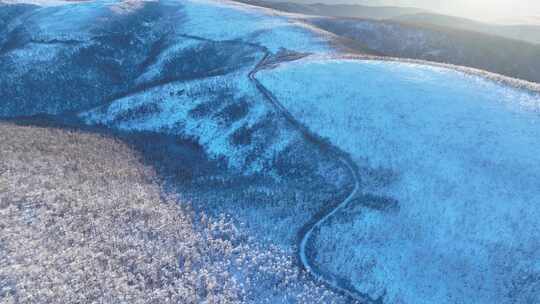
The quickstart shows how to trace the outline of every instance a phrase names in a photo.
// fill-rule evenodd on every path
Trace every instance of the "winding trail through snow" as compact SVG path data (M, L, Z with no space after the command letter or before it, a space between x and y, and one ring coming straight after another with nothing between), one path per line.
M271 54L265 50L265 55L253 70L249 74L249 78L265 98L294 126L300 131L307 140L320 148L324 151L332 152L337 155L339 161L348 168L354 181L354 188L347 197L328 212L316 215L309 223L298 245L298 253L300 261L307 272L317 280L325 283L333 289L347 296L353 300L363 303L370 302L380 302L382 299L374 300L357 290L349 284L344 284L331 274L323 272L315 266L309 258L308 245L315 231L319 229L327 220L347 206L360 192L360 179L356 163L351 159L349 155L335 147L323 138L311 131L294 117L275 97L256 77L258 71L268 68L267 61Z
M270 68L280 63L299 59L309 54L290 53L292 54L278 55L271 63L267 62L273 54L265 47L258 44L235 40L228 40L218 41L193 35L176 33L177 36L212 43L216 42L246 45L260 50L265 55L248 74L249 79L268 102L282 114L288 122L300 131L306 140L324 151L332 154L349 170L354 181L354 187L348 196L328 211L323 210L315 215L301 231L302 235L298 245L298 254L300 262L307 272L317 280L324 283L332 289L348 297L354 301L363 303L376 302L368 296L358 291L352 286L337 279L334 275L324 272L314 265L310 259L308 246L313 234L329 219L334 215L345 208L360 192L360 179L357 166L350 156L320 136L311 131L293 116L285 106L279 102L276 98L256 77L256 73L261 70ZM110 97L109 102L135 95L168 84L187 80L175 77L138 85L130 90ZM81 43L85 41L63 41L54 40L50 41L36 41L42 43L63 43L70 44ZM198 79L220 75L218 72L190 79L189 80ZM145 61L152 62L155 58L151 57ZM143 70L150 64L144 64Z

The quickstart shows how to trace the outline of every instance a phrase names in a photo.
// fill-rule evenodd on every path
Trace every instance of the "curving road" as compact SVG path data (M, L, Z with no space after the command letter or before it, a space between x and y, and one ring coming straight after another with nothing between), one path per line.
M267 61L271 54L265 50L265 55L253 70L249 74L250 81L253 82L262 95L294 126L298 129L307 140L325 151L334 152L337 156L338 160L348 168L354 180L354 188L345 200L336 205L335 207L325 214L320 214L310 221L310 225L306 227L305 232L300 239L298 253L300 261L307 272L317 280L325 283L333 289L347 296L353 300L361 303L380 302L382 299L374 300L357 290L349 284L344 284L331 275L320 270L310 261L308 252L308 245L315 230L317 230L331 217L343 209L359 194L360 188L360 179L356 165L349 155L341 151L335 147L318 135L312 132L292 115L274 96L256 77L256 73L263 69L268 68ZM280 60L282 62L287 60Z

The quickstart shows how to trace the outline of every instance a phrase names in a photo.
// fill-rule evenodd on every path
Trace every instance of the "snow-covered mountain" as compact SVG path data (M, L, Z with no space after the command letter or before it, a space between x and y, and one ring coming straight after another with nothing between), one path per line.
M534 258L540 242L540 183L540 162L538 138L540 134L540 99L535 95L498 85L480 78L445 69L395 62L328 60L313 60L307 59L259 73L259 79L295 117L351 155L360 168L364 196L360 196L345 209L333 216L314 238L314 255L320 267L342 278L373 298L382 297L389 303L463 303L473 299L475 303L531 303L540 301L539 265ZM302 95L293 94L308 87L313 88ZM314 81L325 85L312 86Z
M472 30L473 26L465 27L453 26L440 22L442 24L425 22L419 17L417 21L414 17L407 18L403 17L389 20L375 20L351 18L315 18L306 19L313 25L354 41L376 54L394 57L418 59L465 66L481 69L508 76L535 82L540 82L540 63L537 59L540 55L540 45L518 39L518 38L501 37L494 34ZM517 28L518 33L523 31ZM540 28L535 30L540 33Z
M262 0L238 0L243 2L287 12L306 15L305 21L317 27L336 34L349 43L347 45L358 52L404 58L420 59L466 66L485 70L530 81L540 82L540 66L537 59L540 55L540 27L529 22L515 25L505 25L481 22L470 19L432 13L413 8L378 6L366 6L355 4L303 4L295 2L286 2Z
M306 26L289 20L282 16L273 16L272 12L227 2L183 1L150 2L141 4L134 2L118 3L105 1L42 7L23 5L6 6L1 12L11 18L6 24L2 38L0 64L4 72L0 78L1 116L43 114L79 113L89 123L105 124L115 128L151 131L160 131L194 137L214 156L227 158L231 166L258 171L296 140L279 122L274 111L266 104L246 75L268 54L278 55L290 50L301 53L330 51L328 40L308 30ZM272 128L260 128L267 124L273 124Z
M14 119L43 114L83 126L97 126L114 131L133 142L138 141L149 163L158 162L166 176L178 176L171 184L198 209L211 213L228 213L261 243L274 244L290 254L299 249L298 267L305 267L318 287L316 295L325 295L323 302L359 301L391 303L532 303L540 301L540 267L534 253L539 249L540 201L539 117L540 99L538 85L476 70L424 62L389 61L385 58L352 56L337 36L302 22L306 17L224 0L171 0L152 2L110 0L39 5L29 4L0 4L0 117ZM260 303L296 303L294 286L282 281L284 295L261 299ZM444 37L408 32L402 47ZM374 24L362 23L357 28L368 35ZM388 26L388 33L404 34Z

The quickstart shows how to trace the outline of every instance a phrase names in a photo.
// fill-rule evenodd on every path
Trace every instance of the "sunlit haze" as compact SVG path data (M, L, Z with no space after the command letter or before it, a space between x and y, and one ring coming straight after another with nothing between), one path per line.
M540 1L536 0L336 0L299 0L298 2L309 3L322 2L332 4L341 3L371 5L375 6L384 5L398 6L417 7L428 9L439 13L448 14L489 21L498 21L531 20L540 19Z

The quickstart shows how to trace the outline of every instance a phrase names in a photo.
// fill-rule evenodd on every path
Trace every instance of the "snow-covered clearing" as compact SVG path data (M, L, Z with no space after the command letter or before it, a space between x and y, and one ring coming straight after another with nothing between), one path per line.
M385 210L370 209L367 197L351 204L348 214L339 214L321 230L315 244L318 266L352 282L359 290L375 298L382 296L390 303L528 303L540 301L540 265L535 257L540 247L540 130L540 97L447 69L393 62L340 60L319 61L307 59L258 73L258 78L294 116L315 132L330 139L332 143L350 154L360 167L365 192L396 199L399 206Z

